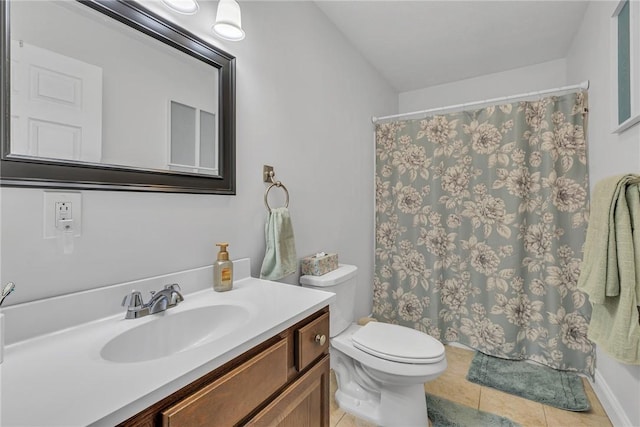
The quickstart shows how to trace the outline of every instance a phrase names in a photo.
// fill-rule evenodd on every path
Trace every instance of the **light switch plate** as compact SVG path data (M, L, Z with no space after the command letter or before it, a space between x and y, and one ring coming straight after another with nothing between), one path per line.
M73 219L73 233L74 237L80 237L82 233L82 198L80 192L70 192L44 191L43 231L45 239L52 239L58 237L60 230L56 230L56 203L71 203L70 209L72 217L67 219Z

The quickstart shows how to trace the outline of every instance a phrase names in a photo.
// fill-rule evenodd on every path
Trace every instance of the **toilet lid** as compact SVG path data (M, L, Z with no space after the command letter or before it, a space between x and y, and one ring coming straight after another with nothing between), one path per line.
M354 347L380 358L387 360L404 363L423 364L435 363L443 359L445 350L443 345L436 339L423 332L399 325L376 322L369 322L352 335L352 342Z

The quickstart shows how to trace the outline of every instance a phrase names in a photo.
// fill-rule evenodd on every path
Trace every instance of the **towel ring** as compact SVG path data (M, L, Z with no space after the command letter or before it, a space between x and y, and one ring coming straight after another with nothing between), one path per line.
M288 208L289 202L289 193L286 187L280 181L276 181L267 187L267 188L264 195L264 202L267 209L269 213L271 213L271 209L268 203L268 194L270 190L274 187L279 187L283 189L286 195L285 208Z

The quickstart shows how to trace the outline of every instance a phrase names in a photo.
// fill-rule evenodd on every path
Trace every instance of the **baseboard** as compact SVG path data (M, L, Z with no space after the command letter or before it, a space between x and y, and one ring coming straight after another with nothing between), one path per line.
M616 427L633 427L631 422L625 412L623 408L603 377L596 368L595 375L595 382L589 380L595 393L600 401L612 424Z

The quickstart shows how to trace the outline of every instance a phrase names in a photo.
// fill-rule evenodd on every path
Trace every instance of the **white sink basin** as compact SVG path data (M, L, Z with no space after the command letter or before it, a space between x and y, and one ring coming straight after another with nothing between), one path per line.
M122 363L142 362L160 358L191 349L213 341L227 335L249 321L250 313L246 308L235 305L213 305L176 312L169 310L163 313L151 315L152 320L121 333L107 342L101 350L100 355L105 360ZM134 322L141 319L131 319L126 322Z

